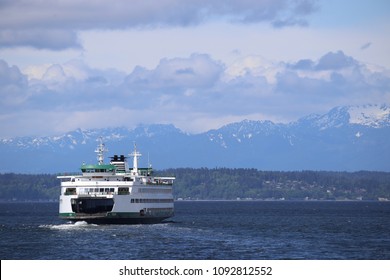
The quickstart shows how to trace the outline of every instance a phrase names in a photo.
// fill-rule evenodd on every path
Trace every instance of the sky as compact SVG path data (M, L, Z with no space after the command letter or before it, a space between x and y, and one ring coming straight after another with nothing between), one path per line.
M199 133L241 120L270 120L277 123L288 123L313 113L322 114L337 106L350 106L372 104L390 104L390 1L384 0L223 0L158 0L116 0L112 1L94 0L87 1L73 0L0 0L0 138L60 135L78 128L87 129L110 127L134 127L140 124L173 124L187 133Z

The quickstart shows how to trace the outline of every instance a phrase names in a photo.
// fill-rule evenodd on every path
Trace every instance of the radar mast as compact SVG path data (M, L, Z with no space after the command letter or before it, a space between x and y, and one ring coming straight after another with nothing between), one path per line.
M107 150L109 149L105 148L105 143L104 145L103 140L101 136L99 139L99 143L95 151L97 154L97 158L99 166L104 164L104 153L109 151Z

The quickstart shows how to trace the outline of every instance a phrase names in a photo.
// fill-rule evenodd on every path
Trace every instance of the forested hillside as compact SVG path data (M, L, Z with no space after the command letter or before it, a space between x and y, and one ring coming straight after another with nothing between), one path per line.
M296 172L261 171L254 169L233 169L223 168L209 169L205 168L199 169L186 168L182 169L171 169L160 173L166 175L175 175L177 179L175 182L175 197L185 199L275 199L298 200L312 199L325 200L343 200L347 199L356 200L376 200L380 198L390 199L390 173L384 172L368 172L364 171L351 173L347 172L303 171Z
M55 175L47 174L39 174L35 175L27 174L22 174L9 173L5 174L0 174L0 200L44 200L57 199L60 192L59 186L60 182Z
M203 168L198 169L188 168L181 168L156 171L157 175L173 175L177 177L174 187L174 199L203 199L239 199L246 200L250 199L259 200L361 200L390 200L390 172L369 172L365 171L353 172L297 171L292 172L262 171L255 169L239 169L217 168L213 169ZM32 175L8 173L0 175L0 200L58 200L60 182L55 175L46 174Z

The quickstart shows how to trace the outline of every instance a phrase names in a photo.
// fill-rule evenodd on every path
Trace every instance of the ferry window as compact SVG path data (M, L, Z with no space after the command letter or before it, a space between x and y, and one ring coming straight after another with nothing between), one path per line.
M104 192L104 188L100 188L99 192L100 190L100 192Z
M111 190L109 188L105 188L105 192L109 192Z
M76 188L67 188L65 191L65 195L72 195L76 194Z
M114 192L116 190L114 188L110 188L109 190L110 192Z

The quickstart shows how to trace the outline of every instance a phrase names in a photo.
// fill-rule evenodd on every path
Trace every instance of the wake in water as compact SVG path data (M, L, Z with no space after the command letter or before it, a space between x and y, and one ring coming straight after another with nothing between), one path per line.
M39 227L43 228L47 228L55 230L82 230L94 228L98 226L99 225L93 224L88 224L87 222L83 221L78 221L74 223L70 222L69 222L65 224L55 225L42 225Z

